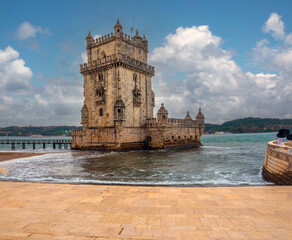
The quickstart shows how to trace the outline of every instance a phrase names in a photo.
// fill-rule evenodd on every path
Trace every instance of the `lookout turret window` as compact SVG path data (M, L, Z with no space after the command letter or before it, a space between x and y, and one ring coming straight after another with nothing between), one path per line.
M101 107L99 110L99 115L102 116L103 116L103 109Z
M100 73L98 79L99 77L99 81L103 81L103 73Z

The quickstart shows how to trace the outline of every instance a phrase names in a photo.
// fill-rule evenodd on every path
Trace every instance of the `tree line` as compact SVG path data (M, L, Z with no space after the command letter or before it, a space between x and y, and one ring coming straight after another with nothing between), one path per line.
M280 129L283 128L292 129L292 119L288 119L268 118L257 118L247 117L249 118L238 119L230 121L225 122L222 124L210 124L206 123L205 126L205 132L208 133L222 132L239 133L248 133L271 132L276 132Z

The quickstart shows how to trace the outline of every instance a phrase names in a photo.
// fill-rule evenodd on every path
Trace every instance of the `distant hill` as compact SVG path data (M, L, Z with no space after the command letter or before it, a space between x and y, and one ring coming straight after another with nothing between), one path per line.
M287 119L265 118L257 118L247 117L249 118L238 119L230 121L228 121L220 125L216 124L210 124L206 123L205 126L205 132L208 133L220 132L241 133L248 133L271 132L276 132L281 128L283 128L292 129L292 119Z
M287 128L292 130L292 119L261 118L254 118L250 117L248 118L238 119L226 122L222 124L205 124L205 133L225 132L236 133L248 133L271 132L277 132L281 128ZM8 133L8 136L29 136L33 135L54 136L70 136L71 134L70 130L75 129L82 129L82 127L70 126L49 126L41 127L43 126L33 127L34 126L25 127L12 126L8 127L0 128L0 136L4 136Z
M8 134L8 136L29 136L33 135L52 136L71 136L71 131L69 130L76 129L82 129L82 127L70 126L49 126L41 127L43 126L33 127L34 126L25 127L12 126L8 127L0 128L0 136L4 136Z

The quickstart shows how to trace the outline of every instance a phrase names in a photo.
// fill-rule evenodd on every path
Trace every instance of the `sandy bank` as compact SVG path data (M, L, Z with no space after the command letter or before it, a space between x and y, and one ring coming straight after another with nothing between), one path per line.
M22 158L34 156L46 154L44 153L36 153L20 152L0 152L0 162L3 161L15 159L20 158Z
M134 239L263 239L292 239L292 186L227 187L212 187L208 188L196 187L145 187L123 186L77 185L64 184L0 182L0 233L1 239Z

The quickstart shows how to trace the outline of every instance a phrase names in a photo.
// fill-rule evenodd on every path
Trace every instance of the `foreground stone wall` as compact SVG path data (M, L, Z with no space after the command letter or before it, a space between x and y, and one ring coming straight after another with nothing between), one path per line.
M264 180L272 182L276 184L283 185L292 185L292 152L289 152L292 150L292 146L287 143L283 145L278 145L276 140L268 143L268 145L264 164L262 173L263 177Z

